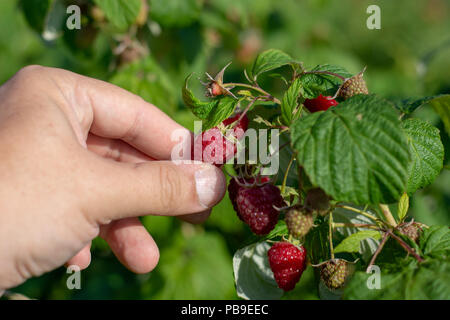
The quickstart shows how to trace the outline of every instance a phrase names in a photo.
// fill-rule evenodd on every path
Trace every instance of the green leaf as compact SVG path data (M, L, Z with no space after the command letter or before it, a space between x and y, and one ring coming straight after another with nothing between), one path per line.
M399 272L394 272L390 273L386 272L384 266L380 266L381 271L380 278L380 288L369 289L368 283L373 282L368 277L375 277L375 274L368 274L364 272L356 272L344 290L344 299L353 299L362 300L370 299L411 300L426 299L437 300L450 299L450 262L445 260L434 260L418 265L415 260L404 266Z
M438 96L430 96L419 98L396 99L390 99L390 101L395 107L396 108L403 113L408 114L412 113L414 111L418 108L428 103L436 98L440 97L440 95L436 95Z
M374 95L357 95L324 112L317 112L298 119L291 127L291 138L293 149L297 151L297 158L313 184L320 187L337 201L344 201L359 204L391 203L399 199L406 187L407 171L410 159L409 147L404 133L401 129L397 114L386 101Z
M380 240L380 232L376 230L363 230L352 234L343 240L335 249L335 253L346 252L355 253L360 251L360 242L368 238L372 238L376 240Z
M232 115L235 108L239 100L233 98L228 96L226 96L217 101L213 109L209 113L207 119L203 121L202 130L204 131L216 126L226 119Z
M450 95L443 95L430 101L429 103L433 108L439 115L444 123L445 129L448 135L450 136Z
M185 104L192 112L196 116L201 119L207 119L209 115L218 103L218 100L214 100L206 102L201 101L195 97L192 91L188 87L189 78L193 75L191 73L185 80L185 84L182 89L182 98Z
M424 230L420 237L419 243L423 253L426 255L445 257L448 257L450 252L450 230L448 226L440 226L436 225L428 228Z
M373 221L367 217L359 213L342 208L336 208L333 212L333 222L339 223L350 224L373 224ZM378 247L380 241L370 237L360 241L360 248L359 252L364 260L368 261L372 256ZM355 227L338 227L336 229L337 233L344 237L347 237L353 234L363 230L368 230L363 228ZM346 204L351 207L356 207L356 206L350 204ZM363 207L357 207L358 209L363 210ZM377 214L372 214L375 216Z
M103 10L108 20L116 27L121 30L127 29L130 25L134 23L139 13L141 6L141 0L94 0L97 5Z
M284 236L286 236L288 235L288 231L287 226L284 220L280 219L277 223L274 228L269 234L264 237L265 240L267 240Z
M240 298L248 300L279 299L283 295L283 291L278 288L268 262L267 252L271 246L266 242L261 242L252 244L237 251L236 252L233 258L233 265L237 294Z
M300 95L301 83L301 79L296 79L285 93L282 100L281 107L281 113L284 124L289 126L291 122L294 115L293 113L296 109L298 105L298 99Z
M327 96L333 96L336 92L340 84L343 83L341 79L335 76L327 74L313 73L306 73L299 78L301 82L301 92L304 98L311 99L316 98L319 94L323 94ZM327 64L319 65L313 68L310 72L321 71L325 71L335 73L340 75L345 78L353 76L346 70L338 66Z
M261 74L281 67L294 62L294 60L287 54L280 50L276 49L269 49L259 54L256 59L253 65L252 72L252 76L254 80Z
M401 124L408 138L410 148L412 156L412 160L408 172L408 179L406 191L407 191L408 195L411 195L417 190L433 182L440 172L443 166L444 152L444 148L440 138L439 130L423 120L411 118L406 120Z
M401 196L401 197L398 204L398 208L397 213L399 220L399 221L403 221L407 214L409 207L409 198L406 192Z
M151 18L156 21L163 26L170 27L182 27L187 26L196 21L200 15L203 4L203 0L150 0L150 8L151 6L150 14Z

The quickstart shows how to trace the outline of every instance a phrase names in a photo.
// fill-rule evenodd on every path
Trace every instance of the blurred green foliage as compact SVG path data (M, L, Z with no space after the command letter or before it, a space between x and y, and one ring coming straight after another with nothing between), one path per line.
M137 7L130 4L123 19L114 21L117 7L105 12L97 10L116 3L108 0L87 1L42 0L0 1L0 84L8 79L23 66L37 64L62 68L117 84L141 96L159 107L181 124L191 129L194 118L181 102L181 89L185 76L192 72L202 79L205 71L214 74L228 62L233 61L225 76L227 81L244 81L242 70L249 67L259 51L269 48L279 48L309 66L327 63L339 65L355 74L367 65L365 76L370 91L388 97L396 98L424 96L450 92L450 3L445 0L379 0L375 3L381 7L381 30L369 30L366 26L366 8L374 2L366 0L158 0L141 1L139 17L133 19ZM49 299L236 299L232 270L232 255L238 249L246 245L252 237L249 231L238 219L227 197L214 210L207 224L193 226L172 218L147 216L141 219L160 247L161 257L158 267L148 275L134 275L117 262L104 241L96 239L92 246L93 260L90 267L82 273L82 290L68 290L65 285L68 275L63 268L27 282L14 290L34 298ZM449 160L450 140L438 115L430 107L422 107L413 114L440 128L446 152L446 168L433 184L412 196L411 212L417 220L427 224L450 225L450 183ZM56 7L56 1L64 7L74 3L80 5L83 14L81 30L67 31L64 26L66 21L53 22L58 37L53 40L45 32L45 11ZM285 299L314 299L318 297L313 273L310 267L294 291L286 295ZM276 95L283 83L267 80L262 85Z

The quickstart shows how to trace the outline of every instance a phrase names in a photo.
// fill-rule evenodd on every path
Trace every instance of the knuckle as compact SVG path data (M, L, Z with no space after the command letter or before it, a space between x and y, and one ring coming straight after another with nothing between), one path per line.
M180 201L176 201L182 196L182 183L181 178L177 170L170 166L160 166L159 169L158 176L160 188L160 195L159 199L161 208L163 211L168 210L166 211L172 210L177 208Z
M36 80L46 73L46 68L38 65L29 65L24 67L17 72L16 77L17 78L21 80L25 80L29 79Z

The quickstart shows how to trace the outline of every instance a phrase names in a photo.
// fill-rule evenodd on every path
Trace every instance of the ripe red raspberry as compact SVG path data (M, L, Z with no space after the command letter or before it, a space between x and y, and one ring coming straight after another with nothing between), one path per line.
M210 163L220 167L222 165L236 154L237 150L237 140L241 139L247 130L249 121L245 114L238 123L235 123L232 129L232 133L228 135L223 134L222 130L217 127L212 128L204 132L196 137L191 149L191 159ZM228 118L222 122L223 126L228 126L239 120L241 112L233 117Z
M303 272L306 268L306 249L302 246L296 246L288 242L276 242L268 251L268 256L271 269L274 274L275 279L279 287L285 291L289 291L293 289L300 278Z
M232 179L228 187L229 195L234 208L239 218L251 227L252 232L258 235L264 235L270 232L275 226L278 220L279 212L272 206L283 207L285 203L278 188L272 184L268 183L246 187L238 184L235 179ZM239 182L241 183L254 184L254 178L245 180L241 178ZM262 178L262 184L266 178Z
M304 103L305 107L311 112L325 111L331 107L334 106L338 105L337 101L333 99L331 99L331 96L323 96L321 93L317 98L311 99L306 99Z

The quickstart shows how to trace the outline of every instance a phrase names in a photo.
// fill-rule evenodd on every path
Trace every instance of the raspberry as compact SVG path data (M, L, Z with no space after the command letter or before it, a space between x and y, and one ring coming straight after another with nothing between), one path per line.
M270 232L275 226L280 212L272 206L283 207L285 204L279 189L272 184L268 183L246 187L247 186L240 186L235 179L232 179L228 187L230 199L239 218L251 228L252 232L258 235L264 235ZM254 178L250 179L244 179L240 178L239 181L241 183L254 184Z
M231 135L224 136L221 129L217 127L212 128L204 132L196 137L191 149L191 156L192 160L196 160L214 164L219 167L236 154L237 150L237 140L241 139L248 127L249 120L245 114L238 123L235 123ZM241 118L241 112L235 116L227 119L222 122L222 126L229 126Z
M288 242L276 242L268 251L269 263L278 286L285 291L289 291L293 289L300 278L303 272L306 268L306 249L302 246L296 246Z
M343 83L339 89L338 94L338 96L344 99L347 99L355 95L360 94L369 94L368 89L365 81L363 78L364 68L361 72L354 76L348 79Z
M399 231L411 239L415 242L418 243L419 238L421 233L422 233L424 225L420 223L416 222L411 222L413 223L408 223L403 226L399 227Z
M323 215L327 213L330 209L330 199L328 195L320 188L312 188L314 189L310 189L307 193L306 200L306 207L311 210L315 211L321 215Z
M348 274L347 261L340 259L335 259L333 260L328 260L325 264L321 266L320 274L323 281L328 288L333 289L338 289L344 286Z
M311 212L303 209L294 207L287 212L285 216L285 221L290 235L298 239L304 237L309 231L312 227L314 222L313 216Z
M317 98L311 99L306 99L304 102L305 107L311 112L325 111L331 107L334 106L338 105L338 102L331 97L329 96L323 96L321 93Z
M211 81L207 86L205 96L210 98L219 96L227 94L227 91L218 83L214 81Z

